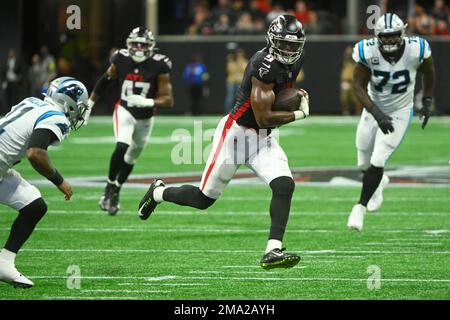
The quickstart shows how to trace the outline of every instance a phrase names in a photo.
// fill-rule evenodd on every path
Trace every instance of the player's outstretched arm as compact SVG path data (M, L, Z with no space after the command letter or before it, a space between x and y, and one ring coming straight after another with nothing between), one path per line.
M174 99L172 91L172 86L170 78L170 76L167 72L166 74L160 74L158 77L158 89L156 94L156 98L154 100L154 105L155 107L172 108L174 104Z
M88 100L88 107L87 111L85 115L85 120L84 125L87 125L92 109L97 101L104 92L111 82L117 78L117 67L112 63L105 73L100 77L95 86Z
M435 73L434 62L432 56L431 56L423 61L418 70L423 73L422 81L423 83L423 96L422 100L423 108L419 110L419 114L423 119L422 125L422 129L424 129L428 122L430 115L430 110L433 99L435 78Z
M391 122L392 118L380 110L370 98L367 92L367 86L370 80L371 74L370 70L367 67L360 63L357 63L354 69L353 86L356 95L360 101L365 107L374 117L383 133L386 134L395 131Z
M36 129L33 133L30 140L29 146L26 153L28 159L35 170L56 185L60 191L64 194L66 200L70 200L73 193L72 189L70 185L53 166L50 161L47 150L48 146L57 139L51 130L43 129Z
M252 76L251 105L257 122L259 127L263 128L272 127L276 127L297 120L294 112L290 111L272 111L271 109L273 104L275 100L275 94L273 90L274 84L267 84L259 80Z

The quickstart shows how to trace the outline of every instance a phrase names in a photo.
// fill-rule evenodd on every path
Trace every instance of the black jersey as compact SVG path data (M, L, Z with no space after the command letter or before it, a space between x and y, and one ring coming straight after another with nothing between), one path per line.
M146 98L155 98L157 91L158 75L171 72L172 63L167 56L160 54L153 54L151 57L140 63L134 62L126 49L122 49L115 52L111 58L111 63L115 65L117 69L121 91L119 103L124 107L137 119L145 119L153 116L154 108L136 107L127 103L127 96L136 94L144 96Z
M230 114L231 116L238 124L248 128L260 129L255 118L250 101L252 85L251 80L252 76L261 81L268 84L274 84L274 93L276 94L283 89L287 88L291 88L295 86L296 79L301 69L304 58L303 56L292 65L286 65L279 62L268 52L268 48L264 48L253 55L250 60L246 68L243 79L241 83L235 98L235 105Z

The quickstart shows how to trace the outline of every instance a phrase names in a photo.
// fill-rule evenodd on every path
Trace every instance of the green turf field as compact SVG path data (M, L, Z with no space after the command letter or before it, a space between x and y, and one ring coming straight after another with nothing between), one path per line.
M450 299L450 185L414 187L391 186L385 190L385 202L380 212L366 215L363 233L350 232L346 227L349 212L359 196L359 187L297 185L285 239L288 250L299 252L302 257L300 264L291 270L263 271L258 264L265 248L269 225L270 190L261 184L232 184L225 192L220 200L207 211L202 212L169 204L162 204L148 221L141 221L137 216L137 205L146 189L126 185L121 194L121 211L114 218L99 210L97 203L103 187L75 187L73 200L66 203L58 190L50 186L38 186L49 206L49 211L16 260L17 268L35 282L35 288L21 291L0 283L0 299L403 299ZM313 117L306 121L281 128L280 142L288 155L291 167L354 167L356 160L354 145L357 118L346 117L342 118ZM62 174L69 178L106 175L110 154L114 147L112 137L112 120L108 117L97 117L86 127L72 135L62 146L50 151L53 162ZM421 129L418 119L414 119L402 145L390 160L389 166L435 166L450 170L450 118L432 118L426 130ZM184 128L194 133L194 118L176 117L158 117L155 122L153 143L148 146L135 169L134 174L200 172L205 164L174 165L171 160L171 152L176 143L169 139L175 129ZM0 206L0 243L4 242L16 214L13 210ZM15 168L28 180L41 179L25 160ZM378 290L370 286L373 274L367 270L380 270L381 286ZM220 117L203 117L195 120L203 120L204 129L214 128ZM68 278L68 272L76 269L81 272L80 288L68 289L77 285L77 279Z

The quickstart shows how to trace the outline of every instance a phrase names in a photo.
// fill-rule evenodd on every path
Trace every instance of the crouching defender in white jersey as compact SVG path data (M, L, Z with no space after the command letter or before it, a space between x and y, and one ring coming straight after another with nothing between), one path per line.
M8 114L0 120L0 203L11 207L19 211L18 216L14 222L4 248L0 252L0 281L9 283L16 287L28 288L33 286L33 282L18 272L15 266L15 256L32 233L37 224L47 211L47 207L38 189L22 178L19 173L11 168L25 157L27 157L34 169L53 183L64 195L66 200L70 200L72 193L72 187L51 164L47 151L48 145L56 145L62 142L68 135L71 130L76 130L82 126L87 108L88 93L84 85L75 79L68 77L62 77L51 82L44 101L37 98L28 98L12 108Z
M357 63L354 70L354 86L356 94L365 107L357 129L356 142L358 157L358 165L364 172L362 189L359 203L354 206L348 220L348 227L360 231L363 227L363 221L366 210L375 211L380 208L383 200L382 193L383 189L389 181L388 177L384 174L384 167L388 159L398 147L404 137L413 115L413 104L415 80L417 71L423 72L423 107L419 112L423 119L422 128L424 129L428 121L433 93L435 71L430 47L427 41L418 37L405 37L406 26L396 14L387 13L377 20L375 28L376 38L361 41L354 46L353 58Z

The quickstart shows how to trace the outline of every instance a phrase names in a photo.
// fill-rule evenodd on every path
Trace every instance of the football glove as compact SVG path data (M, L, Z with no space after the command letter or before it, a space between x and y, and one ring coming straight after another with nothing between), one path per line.
M422 125L422 129L426 129L425 128L428 122L430 115L431 112L430 111L433 99L432 97L423 97L422 100L422 108L418 111L419 113L419 119L423 120Z
M87 102L88 107L85 113L84 117L84 121L83 125L87 125L89 120L92 109L94 107L95 103L96 102L91 99L88 99L88 104Z
M300 120L305 118L309 116L309 97L308 93L304 90L303 89L299 89L302 95L302 97L300 101L300 105L298 110L294 111L295 120Z
M147 108L152 108L154 105L154 99L149 99L144 97L140 95L130 95L126 97L126 102L132 106Z
M392 118L380 110L377 106L373 106L369 111L374 117L377 122L380 129L384 134L388 134L394 132L394 128L392 124Z

